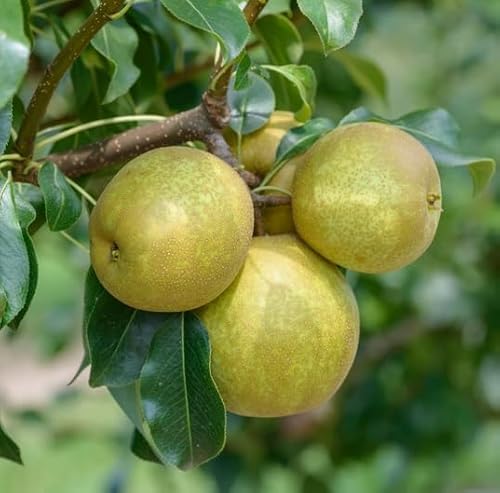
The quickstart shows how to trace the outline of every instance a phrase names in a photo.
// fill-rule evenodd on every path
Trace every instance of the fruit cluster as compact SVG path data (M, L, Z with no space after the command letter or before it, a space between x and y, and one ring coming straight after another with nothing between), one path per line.
M292 205L270 208L263 214L267 235L252 238L254 217L251 195L237 173L218 158L202 150L185 147L162 148L145 153L123 167L105 189L91 215L90 228L92 265L105 288L121 302L141 310L169 312L195 310L209 332L212 348L212 373L229 411L247 416L281 416L307 411L328 399L341 385L354 360L359 338L359 316L356 300L339 267L366 273L379 273L401 268L418 258L432 242L441 213L441 193L439 176L433 158L416 139L395 127L378 123L359 123L340 127L323 136L304 154L288 162L270 183L292 194ZM289 128L297 124L290 113L276 112L266 127L244 138L239 154L244 167L262 176L270 172L279 141Z

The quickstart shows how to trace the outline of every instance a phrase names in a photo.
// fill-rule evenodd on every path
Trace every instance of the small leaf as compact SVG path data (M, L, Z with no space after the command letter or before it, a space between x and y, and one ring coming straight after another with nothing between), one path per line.
M316 95L317 85L315 74L311 67L304 65L284 65L280 66L268 65L261 65L262 68L278 74L288 80L298 92L302 106L298 108L294 108L296 120L305 121L309 120L312 114Z
M369 59L351 53L344 50L339 50L332 55L343 65L357 85L368 94L372 96L380 99L385 102L387 96L386 79L384 74L380 68Z
M3 428L0 423L0 457L2 457L22 465L23 463L20 452L19 448L15 442L6 434Z
M80 198L69 184L63 174L55 164L51 162L47 162L41 168L38 174L38 180L44 199L46 216L49 227L52 231L58 231L67 229L77 221L81 214L82 206Z
M138 457L146 461L155 463L162 464L162 463L157 457L151 447L139 431L135 428L132 438L131 447L131 451Z
M308 17L318 33L322 42L325 53L341 48L349 43L354 37L363 11L362 6L362 0L297 0L298 6L305 16Z
M18 0L2 0L2 13L0 19L0 108L4 108L8 101L12 99L18 88L27 70L30 51L30 43L24 32L24 20L23 3Z
M234 89L234 78L231 82L228 93L228 102L231 109L231 114L230 127L236 132L242 135L250 133L260 128L266 124L275 107L275 100L273 91L269 84L262 78L256 74L250 73L249 78L250 84L243 90L238 91Z
M243 90L249 87L250 84L249 71L251 67L251 60L247 53L245 52L242 57L237 66L235 71L234 88L237 91Z
M238 56L245 46L250 36L250 29L242 12L234 0L161 0L162 4L176 17L180 20L192 26L207 32L215 36L224 48L225 54L225 62L232 60Z
M19 182L14 182L13 184L14 194L18 215L22 228L26 228L30 226L35 219L37 217L45 215L45 206L43 196L40 188L29 183Z
M10 138L10 131L12 124L12 105L13 104L9 103L0 110L0 155L4 152Z
M124 386L130 384L140 376L140 372L148 354L152 338L159 327L163 325L168 317L168 314L146 312L134 309L125 305L110 295L99 282L93 270L90 269L86 280L85 297L85 316L84 327L91 366L90 385L94 387L104 385L109 386Z
M10 323L21 311L25 305L30 285L30 279L29 266L30 262L25 240L17 214L14 197L14 193L11 179L6 179L0 175L0 276L0 287L3 294L5 307L0 323L0 329Z
M254 27L254 31L262 43L269 57L269 61L275 65L298 64L303 54L303 44L301 36L294 24L287 18L281 15L267 15L258 19Z
M338 125L342 125L365 121L372 121L391 124L409 133L419 140L429 151L438 165L449 167L468 166L473 182L474 194L478 194L488 186L495 172L496 164L494 160L490 158L472 156L462 153L458 147L459 127L451 115L445 110L440 108L420 111L410 113L394 120L388 120L374 114L365 108L361 107L354 110L341 120Z
M23 229L23 236L29 260L29 280L28 289L24 306L14 319L9 324L10 328L14 330L19 328L20 323L24 318L30 306L36 291L38 283L38 261L32 239L26 229Z
M119 19L105 25L91 41L93 47L111 63L113 67L113 73L106 93L103 100L103 104L109 103L126 94L137 80L140 74L140 70L135 65L133 61L138 45L138 37L136 31L123 19Z
M307 150L324 134L335 128L335 124L330 120L326 118L316 118L308 122L301 126L293 128L287 132L280 142L277 152L276 159L276 164L286 161L298 155L303 153Z
M172 314L168 323L158 331L153 340L151 351L141 374L140 389L146 427L157 454L165 463L173 464L182 469L188 469L201 464L217 455L223 448L225 441L225 408L210 373L210 347L207 333L199 319L192 312L183 314Z

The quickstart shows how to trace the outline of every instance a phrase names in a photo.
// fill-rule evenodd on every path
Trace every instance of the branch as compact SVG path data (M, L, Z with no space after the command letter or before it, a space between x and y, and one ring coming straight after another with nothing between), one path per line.
M77 177L88 174L103 168L129 160L153 148L184 143L191 140L203 140L208 133L213 132L213 128L201 106L197 106L193 109L174 115L158 123L154 123L131 129L106 139L75 150L57 154L49 155L46 159L54 162L68 177Z
M252 173L238 168L238 164L220 130L227 126L230 116L227 100L227 88L234 62L216 69L212 77L212 85L204 94L202 104L191 110L183 112L166 119L162 122L128 130L109 138L75 150L51 155L46 158L52 160L68 177L78 177L108 166L129 160L153 148L184 143L191 140L199 140L206 143L208 150L235 167L249 187L256 187L259 182L258 177ZM30 159L33 152L33 144L39 124L58 81L97 31L108 21L111 5L117 10L124 0L102 0L99 6L75 35L69 41L49 67L35 93L27 111L27 117L21 127L17 148L22 156ZM244 10L249 25L253 24L266 4L268 0L249 0ZM275 199L268 197L254 196L257 207L272 205Z
M59 82L72 64L80 55L95 35L123 6L125 0L102 0L98 7L91 14L77 32L72 36L47 68L33 95L26 111L26 115L21 125L16 145L18 153L28 160L32 158L36 134L38 130L52 96Z

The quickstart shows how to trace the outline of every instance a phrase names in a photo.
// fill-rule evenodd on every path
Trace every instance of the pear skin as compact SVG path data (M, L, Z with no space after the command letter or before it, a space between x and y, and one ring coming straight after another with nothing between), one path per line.
M248 189L237 173L219 158L204 151L185 147L169 147L152 150L135 158L119 171L102 193L90 217L91 261L97 276L106 289L119 300L128 305L141 310L163 312L178 312L193 309L211 301L224 291L234 279L241 267L247 254L253 231L253 205Z
M291 233L295 231L291 205L282 205L264 208L263 213L264 229L267 234L274 235ZM289 160L269 182L269 186L277 187L291 193L296 169L301 160L302 156L298 156ZM267 194L278 195L285 195L276 191L271 191Z
M230 287L219 298L197 311L209 333L212 350L212 373L228 409L234 413L247 416L264 417L284 416L304 412L317 407L331 397L342 383L354 360L359 338L359 318L357 304L350 288L339 269L322 258L294 235L260 236L253 239L244 267Z
M241 149L240 160L245 169L262 177L266 175L270 170L275 160L277 150L281 140L288 130L299 125L299 123L294 117L293 113L285 111L275 111L265 126L252 133L243 136L242 140ZM236 156L238 155L237 135L230 129L225 132L225 136L233 151Z
M366 273L381 273L399 269L418 259L430 245L435 235L442 208L440 178L432 156L422 144L409 134L393 126L379 123L359 123L340 127L327 134L314 144L297 170L294 181L292 206L295 226L299 234L306 243L330 261L351 270Z

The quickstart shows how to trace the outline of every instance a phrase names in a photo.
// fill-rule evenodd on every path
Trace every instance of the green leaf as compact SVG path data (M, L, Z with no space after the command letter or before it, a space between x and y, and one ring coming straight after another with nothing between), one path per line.
M263 16L271 14L291 13L290 0L273 0L268 2L261 14Z
M278 74L287 80L296 90L300 98L300 107L294 109L296 119L300 121L305 121L309 120L313 112L315 97L316 97L317 83L315 74L311 67L304 65L284 65L280 66L270 65L261 65L262 68Z
M276 159L276 164L286 161L298 155L303 153L307 150L323 135L333 129L335 125L330 119L324 118L316 118L308 122L301 126L293 128L287 132L280 142L277 152Z
M134 309L125 305L110 295L99 282L93 270L91 268L87 276L85 291L85 316L84 327L91 366L90 385L94 387L105 385L109 387L127 385L139 378L141 370L148 354L152 339L158 328L164 324L168 318L168 314L146 312Z
M10 328L14 330L19 328L20 323L24 318L30 306L36 291L38 283L38 261L32 239L26 229L23 229L23 235L29 259L29 280L28 289L24 306L14 319L9 324Z
M10 137L10 131L12 124L12 103L7 103L4 108L0 109L0 155L3 153L9 141Z
M314 26L320 37L323 47L325 53L341 48L349 43L354 37L363 11L362 6L362 0L297 0L298 6L303 13L311 22Z
M0 108L3 108L16 92L27 70L30 51L30 43L24 32L24 15L22 2L18 0L2 0L2 13L0 17Z
M150 352L138 381L130 386L109 388L110 392L137 428L151 448L150 452L165 464L171 464L183 469L188 469L204 463L217 455L224 447L226 422L225 408L211 375L210 366L210 347L207 333L199 319L192 313L168 314L168 320L158 331L153 339Z
M281 15L267 15L258 19L254 27L254 30L257 36L262 43L268 55L270 63L277 65L298 64L303 54L303 44L301 36L294 24L287 18Z
M146 440L139 431L135 428L132 438L131 446L131 450L135 455L143 460L155 463L163 464L162 463L155 454L151 447Z
M18 220L14 197L14 193L11 179L6 179L0 174L0 287L3 292L5 307L0 323L0 328L10 323L21 311L25 305L30 285L29 258L22 230Z
M151 351L142 371L140 382L140 389L146 426L159 458L182 469L189 469L205 462L218 454L223 448L225 441L225 408L211 375L210 370L210 348L208 336L200 320L192 312L183 314L172 314L167 324L158 331L153 340Z
M43 196L40 188L29 183L19 182L14 182L13 185L16 206L20 223L22 228L28 228L36 218L45 214L45 206Z
M0 457L2 457L22 465L23 463L20 452L19 448L15 442L6 434L3 428L0 423Z
M384 74L380 68L369 59L351 53L344 50L339 50L332 55L343 65L357 85L368 94L385 102L387 95L386 79Z
M232 0L161 0L162 4L176 17L185 23L214 35L223 46L225 54L225 62L232 60L238 56L245 46L250 36L250 29L242 12L236 3Z
M93 47L107 59L113 67L112 77L103 100L103 105L113 101L127 93L139 77L140 71L133 63L134 58L138 45L138 37L136 31L123 19L119 19L104 26L91 41Z
M263 78L253 73L249 73L249 85L243 90L235 91L233 78L229 87L228 96L228 102L231 109L231 114L230 127L239 134L244 135L252 132L260 128L266 124L275 107L275 99L273 91L269 84Z
M459 137L459 127L453 118L446 110L439 108L413 112L393 120L389 120L374 114L365 108L358 108L347 115L338 125L342 125L365 121L373 121L391 124L409 133L419 140L429 151L438 165L449 167L468 166L473 182L474 194L478 194L488 186L495 172L496 164L494 160L490 158L472 156L462 153L458 147Z
M247 53L245 52L242 57L237 66L235 71L234 88L237 92L248 88L250 84L249 71L251 67L251 60Z
M52 231L58 231L67 229L77 221L81 214L82 206L80 198L69 184L64 175L55 164L51 162L47 162L41 168L38 174L39 185L44 198L46 216L49 227Z

